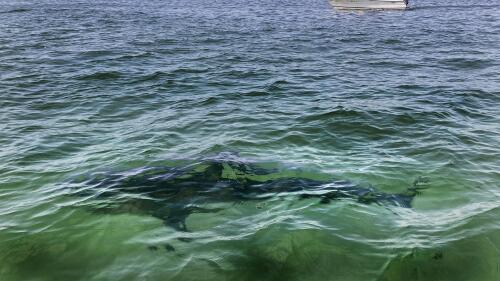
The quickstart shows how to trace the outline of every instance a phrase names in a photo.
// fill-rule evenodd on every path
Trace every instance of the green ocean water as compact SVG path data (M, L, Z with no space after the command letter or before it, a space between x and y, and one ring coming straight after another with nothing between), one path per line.
M494 1L475 0L447 3L435 0L410 1L411 8L405 11L338 12L326 0L190 1L0 1L0 281L49 280L247 280L500 281L500 5ZM411 208L366 204L350 198L322 204L315 198L301 200L293 194L258 201L212 202L203 207L220 208L220 212L191 214L186 221L189 233L166 226L163 221L140 210L138 206L78 194L78 189L93 190L87 180L98 174L105 179L118 172L126 175L145 167L174 167L226 151L272 172L262 180L280 178L339 179L392 194L403 192L421 178L428 180L427 188L415 197ZM98 208L117 203L119 208Z

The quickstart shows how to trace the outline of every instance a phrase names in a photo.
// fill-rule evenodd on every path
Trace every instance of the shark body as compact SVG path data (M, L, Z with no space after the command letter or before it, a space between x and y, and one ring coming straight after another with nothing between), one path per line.
M334 200L345 198L353 199L364 204L376 204L411 208L412 201L421 188L416 184L399 194L384 193L370 187L361 187L351 182L343 180L334 181L330 180L326 181L299 177L281 177L274 169L264 169L256 163L248 162L228 153L222 153L214 157L201 159L190 164L179 167L145 167L129 171L108 175L104 177L89 180L87 184L90 188L85 189L85 194L92 192L97 198L126 198L128 210L137 210L163 220L166 225L180 231L188 231L185 221L189 214L215 212L222 210L217 208L208 209L203 207L210 203L229 202L237 203L252 200L263 200L278 196L290 196L294 195L300 198L318 198L320 203L328 203Z

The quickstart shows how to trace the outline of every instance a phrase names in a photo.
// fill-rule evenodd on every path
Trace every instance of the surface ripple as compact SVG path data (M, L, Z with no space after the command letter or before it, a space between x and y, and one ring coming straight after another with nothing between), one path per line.
M500 4L485 0L464 0L457 4L434 0L411 1L408 11L343 12L334 10L327 0L275 0L105 1L4 1L0 0L0 281L36 280L409 280L495 281L500 279L500 31ZM191 232L181 232L164 226L161 220L138 211L140 206L120 204L121 200L97 200L94 195L79 196L75 193L96 189L88 179L100 174L104 179L120 171L126 179L144 167L174 166L226 151L255 160L281 177L346 180L387 193L400 193L423 177L429 180L428 188L415 198L413 209L361 204L355 200L339 200L326 205L312 199L299 200L296 196L279 196L263 201L213 203L210 207L223 209L216 214L196 213L186 218Z

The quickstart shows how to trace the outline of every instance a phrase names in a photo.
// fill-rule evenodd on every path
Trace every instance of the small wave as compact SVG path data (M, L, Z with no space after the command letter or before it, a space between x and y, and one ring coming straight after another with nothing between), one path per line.
M168 75L168 73L161 71L155 71L155 72L148 74L142 75L144 76L139 77L135 80L130 83L138 83L152 81L157 81L167 77Z
M198 74L205 73L209 70L206 68L195 68L182 67L178 68L173 71L172 70L172 74Z
M444 66L458 70L482 69L486 68L492 65L492 61L490 60L479 59L461 58L448 58L450 59L445 59L440 61L439 63Z
M211 96L213 97L209 97L205 99L204 99L198 103L199 106L203 106L212 105L218 103L220 99L216 97L215 97Z
M87 145L83 143L75 141L69 141L67 142L58 144L53 146L41 145L32 148L20 155L15 159L14 163L20 166L25 166L32 165L38 163L46 163L54 160L72 156L79 152Z
M262 91L254 90L256 91L251 91L240 93L238 94L241 96L246 97L244 96L251 97L262 97L270 95L268 94L270 93L266 91Z
M308 136L303 133L299 132L289 132L284 135L284 136L280 138L275 140L278 143L285 143L296 146L306 146L310 144L310 140Z
M198 43L203 44L217 44L225 42L227 39L222 38L218 38L206 37L208 38L204 38L200 39Z
M82 52L80 55L85 58L95 58L104 56L108 56L114 54L114 52L109 50L94 50L90 51Z
M222 73L225 77L229 77L243 79L251 79L268 77L268 71L259 69L248 70L246 69L231 69Z
M454 110L457 114L461 116L465 116L471 118L479 119L480 118L484 118L489 116L489 113L483 113L482 111L473 109L473 108L468 107L464 106L459 106L461 107L454 108Z
M302 117L303 121L308 122L316 121L319 120L323 120L331 118L344 117L354 118L359 117L363 117L367 116L367 113L365 112L349 109L347 109L341 106L338 107L334 109L323 112L321 112L316 114L308 115L304 117Z
M402 61L398 62L399 61L380 60L382 61L376 61L370 62L367 64L371 67L391 68L394 67L401 69L415 69L421 67L422 65L415 63L410 63Z
M266 88L267 90L272 92L273 91L278 91L283 90L286 86L291 84L289 81L285 80L278 80L269 84Z
M363 42L363 38L360 36L351 36L347 37L341 38L338 40L342 43L359 43Z
M123 75L119 72L115 71L104 71L100 72L97 72L90 74L77 77L78 80L111 80L120 78Z
M23 8L18 8L16 9L15 9L7 11L1 12L4 13L22 13L31 11L31 9Z
M420 85L412 84L402 84L397 86L398 89L409 90L418 90L423 89L425 88Z
M385 39L380 42L387 45L395 45L403 43L404 42L398 39L394 39L390 38L392 39Z
M116 60L126 60L135 59L144 58L152 56L152 53L148 52L142 52L140 53L135 53L127 54L117 58Z
M174 45L178 43L179 41L177 39L169 38L163 38L165 39L160 39L154 42L155 45ZM150 45L150 43L147 44Z

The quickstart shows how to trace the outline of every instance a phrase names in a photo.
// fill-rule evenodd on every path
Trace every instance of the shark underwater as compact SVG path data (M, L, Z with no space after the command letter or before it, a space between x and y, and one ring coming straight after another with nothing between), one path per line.
M177 230L187 232L186 219L190 214L218 212L222 208L209 208L203 207L215 203L232 203L236 204L248 201L264 200L279 196L296 196L301 199L310 199L317 198L320 203L326 204L343 198L352 199L363 204L375 204L411 208L412 199L425 187L426 180L421 178L417 179L414 184L399 194L384 193L372 187L362 187L346 180L317 180L294 176L288 177L278 173L277 169L265 169L257 162L248 161L232 153L220 153L215 156L199 159L185 165L175 167L161 166L144 167L127 171L95 176L85 181L85 187L76 192L82 195L117 203L97 208L101 210L137 212L145 213L164 221L164 224Z

